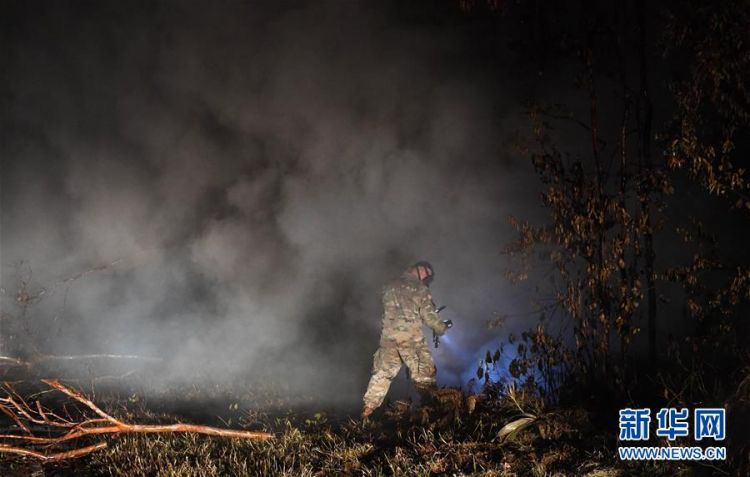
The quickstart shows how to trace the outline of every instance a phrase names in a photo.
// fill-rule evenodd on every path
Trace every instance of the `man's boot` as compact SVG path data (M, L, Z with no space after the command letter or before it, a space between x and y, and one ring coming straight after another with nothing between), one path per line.
M365 404L362 411L361 416L362 419L366 421L373 412L377 409L376 407L369 404Z

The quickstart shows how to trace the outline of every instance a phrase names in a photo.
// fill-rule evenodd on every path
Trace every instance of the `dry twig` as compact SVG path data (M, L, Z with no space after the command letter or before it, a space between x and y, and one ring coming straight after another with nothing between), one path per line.
M76 449L51 454L47 454L29 449L0 444L0 453L10 453L29 457L33 457L42 461L58 461L80 457L107 447L107 442L101 442L96 444Z

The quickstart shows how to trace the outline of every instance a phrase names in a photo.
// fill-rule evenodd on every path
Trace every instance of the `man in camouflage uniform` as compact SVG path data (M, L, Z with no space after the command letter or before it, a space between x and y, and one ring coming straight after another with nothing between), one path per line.
M364 405L362 417L366 418L382 404L392 380L397 376L403 362L407 367L413 383L423 396L435 387L436 368L422 331L422 323L426 324L441 336L448 327L448 323L442 321L437 314L428 285L434 275L431 265L426 262L418 262L407 270L396 280L383 288L383 325L379 348L375 353L371 379L364 397Z

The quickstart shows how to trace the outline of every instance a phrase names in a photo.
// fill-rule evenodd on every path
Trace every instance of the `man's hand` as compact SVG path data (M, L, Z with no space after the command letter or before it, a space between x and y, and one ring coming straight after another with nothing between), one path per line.
M447 331L448 329L452 327L452 321L448 320L444 320L440 323L443 325L433 330L435 335L440 336L444 335Z
M439 343L439 336L442 336L449 329L453 326L453 324L452 320L443 320L442 322L445 327L442 331L438 332L438 331L433 330L433 337L434 347L438 349Z

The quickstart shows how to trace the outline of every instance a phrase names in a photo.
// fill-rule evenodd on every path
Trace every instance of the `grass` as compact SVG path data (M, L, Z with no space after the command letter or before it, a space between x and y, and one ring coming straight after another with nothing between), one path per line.
M277 437L270 441L245 441L186 434L124 435L110 438L108 448L90 456L58 464L44 464L44 475L197 477L278 475L282 476L379 475L566 476L609 477L638 475L660 476L712 474L711 469L692 467L685 464L624 463L617 461L612 432L597 432L584 409L556 409L552 412L545 410L541 402L512 389L501 395L493 392L469 399L454 390L443 390L432 405L419 407L397 402L380 412L368 423L335 414L296 412L265 414L246 407L246 403L226 402L225 415L219 418L235 427L249 427L273 431ZM168 422L176 420L178 416L150 411L146 403L135 396L105 399L100 395L99 399L108 410L131 422ZM2 476L27 475L40 470L39 464L23 458L0 456Z

